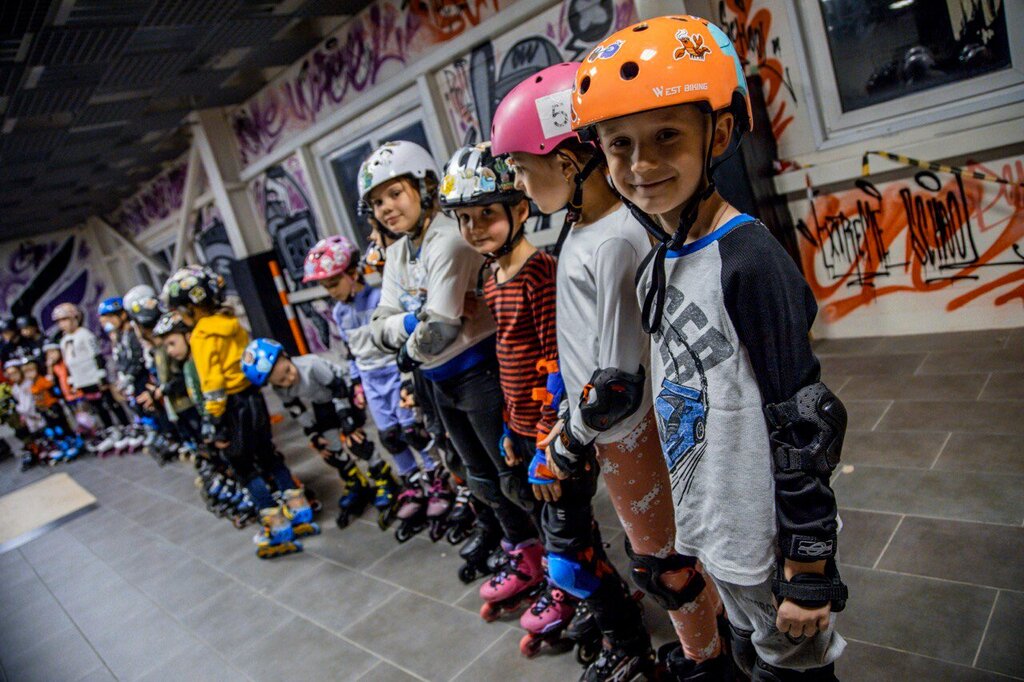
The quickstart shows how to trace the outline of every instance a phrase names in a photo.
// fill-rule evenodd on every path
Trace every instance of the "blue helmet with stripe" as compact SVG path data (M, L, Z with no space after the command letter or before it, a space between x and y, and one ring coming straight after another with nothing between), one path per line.
M123 300L121 297L110 297L105 299L98 305L98 309L97 311L99 315L108 315L117 314L124 311Z
M253 385L260 387L265 385L278 359L285 351L284 346L275 340L267 338L256 338L249 343L242 355L241 368L244 375Z

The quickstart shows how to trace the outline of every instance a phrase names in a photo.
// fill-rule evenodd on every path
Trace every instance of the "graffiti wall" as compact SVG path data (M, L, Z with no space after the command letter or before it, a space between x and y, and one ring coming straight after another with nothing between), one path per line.
M493 15L500 9L511 5L516 0L376 0L268 86L231 114L243 166L247 165L274 150L285 140L327 116L355 97L366 92L378 83L396 74L434 47L459 35Z
M100 328L95 312L98 303L103 297L105 285L95 273L90 245L70 231L63 231L30 241L13 241L0 243L0 313L15 315L31 314L37 318L47 333L56 331L56 326L51 323L51 314L57 303L68 302L78 304L86 313L87 324L96 333Z
M131 197L123 201L116 211L109 217L108 222L117 229L128 236L137 237L148 229L169 218L181 208L188 168L187 159L181 159L145 184ZM201 169L194 196L200 196L207 188L205 175Z
M798 225L802 267L820 305L819 323L828 336L857 336L866 333L911 333L1019 326L1024 325L1024 186L1024 156L968 166L970 170L998 176L1016 184L1007 185L927 171L916 172L910 179L876 185L864 177L849 191L815 197L813 201L793 206L795 215L805 215Z
M269 168L252 182L251 189L259 217L270 236L277 259L289 290L294 292L309 286L302 283L303 265L306 253L323 235L315 211L309 182L298 156L293 154L279 164ZM317 352L329 349L331 341L329 310L322 301L311 301L295 306L307 341L312 351Z
M450 127L461 144L471 144L488 138L492 116L499 103L514 86L537 71L557 63L582 59L593 46L607 35L636 21L632 0L564 0L559 4L492 40L481 45L440 70L435 76Z

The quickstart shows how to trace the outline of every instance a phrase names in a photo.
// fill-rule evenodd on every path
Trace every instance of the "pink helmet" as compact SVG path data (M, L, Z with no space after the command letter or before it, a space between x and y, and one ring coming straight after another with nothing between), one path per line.
M316 242L305 258L303 283L308 283L322 280L337 276L345 272L358 263L360 252L357 246L344 236L331 236Z
M542 155L550 153L563 140L577 137L571 126L571 92L579 63L567 62L545 68L520 83L508 93L498 106L492 120L491 136L492 154L497 155L520 152Z

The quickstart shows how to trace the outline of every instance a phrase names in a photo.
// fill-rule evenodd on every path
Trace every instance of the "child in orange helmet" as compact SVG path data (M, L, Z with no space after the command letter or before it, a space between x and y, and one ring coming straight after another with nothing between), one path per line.
M820 368L807 336L817 310L813 296L793 261L760 222L729 205L716 191L714 171L735 147L733 138L752 126L747 86L734 46L720 28L693 16L668 16L645 21L615 33L593 49L577 72L573 97L573 127L585 138L597 141L607 155L610 177L632 212L652 236L655 247L639 270L637 280L645 330L653 336L651 370L660 435L672 482L679 552L698 557L718 588L732 626L734 658L756 680L830 680L846 641L834 631L834 613L844 608L847 591L836 570L837 508L829 478L839 459L847 418L841 401L820 382ZM675 651L666 653L669 671L678 679L692 679L693 666Z

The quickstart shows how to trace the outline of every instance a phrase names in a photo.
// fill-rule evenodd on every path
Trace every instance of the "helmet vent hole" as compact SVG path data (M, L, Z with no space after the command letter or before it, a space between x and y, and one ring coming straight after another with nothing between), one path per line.
M590 76L586 76L580 81L579 90L580 94L584 94L588 91L591 84Z
M539 148L542 150L546 149L545 148L545 142L544 144L543 142L539 144Z
M648 25L646 23L635 25L632 30L635 32L640 32L648 29Z
M535 79L535 83L539 83L543 81L543 76L537 76Z
M639 67L637 63L631 61L623 64L620 69L620 75L623 80L627 81L635 79L639 72Z

